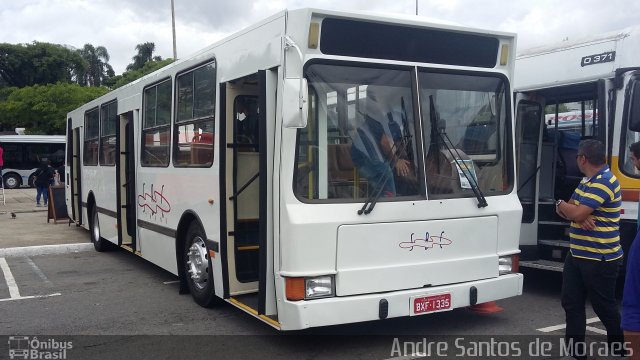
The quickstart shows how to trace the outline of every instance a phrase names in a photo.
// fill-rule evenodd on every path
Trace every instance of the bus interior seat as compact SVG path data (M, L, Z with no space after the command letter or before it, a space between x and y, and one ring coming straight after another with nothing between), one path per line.
M328 154L329 167L332 179L338 181L342 180L349 181L354 181L354 165L351 156L351 144L329 144L327 156Z
M427 174L427 184L430 193L437 194L449 194L461 191L460 177L452 155L446 150L442 149L436 152L429 151L426 162ZM460 156L462 160L472 160L465 152L460 149L452 149L452 151ZM475 166L476 176L479 176L477 166Z
M354 185L366 184L366 181L358 179L357 172L352 160L351 153L351 146L350 142L345 144L329 144L327 148L327 156L329 176L329 184L331 191L335 192L335 197L343 198L343 197L352 197Z

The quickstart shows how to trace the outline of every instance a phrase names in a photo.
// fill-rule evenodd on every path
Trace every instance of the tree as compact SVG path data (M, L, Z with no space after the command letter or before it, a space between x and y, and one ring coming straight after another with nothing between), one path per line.
M102 46L98 46L97 48L90 44L85 44L83 48L77 51L87 63L87 71L80 75L78 83L82 85L96 86L100 86L111 77L115 76L112 66L108 64L110 57L106 48Z
M26 127L31 134L65 134L67 113L92 100L108 92L106 87L84 87L77 84L63 83L39 85L18 88L10 88L0 91L4 101L0 101L0 121L8 130L17 127Z
M551 105L547 105L545 108L545 114L555 114L556 110L556 108L555 104ZM570 110L569 109L566 104L562 103L558 105L558 113L568 112Z
M153 53L155 50L155 45L152 41L136 45L136 49L138 53L133 57L132 56L133 63L129 64L126 69L128 71L138 70L142 68L147 62L154 61L160 61L163 59L159 56L153 57Z
M144 64L142 68L137 70L133 70L127 71L121 75L115 76L104 82L104 85L114 89L118 88L136 80L161 68L170 64L175 60L170 58L163 60L153 60Z
M22 87L40 84L51 84L59 82L67 83L77 81L79 75L85 71L86 64L82 58L77 52L60 45L33 41L33 44L12 44L4 43L0 44L0 85L12 87Z

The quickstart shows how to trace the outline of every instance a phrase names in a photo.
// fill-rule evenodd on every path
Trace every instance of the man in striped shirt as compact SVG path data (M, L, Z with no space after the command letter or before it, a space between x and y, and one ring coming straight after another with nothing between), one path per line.
M579 145L576 161L580 170L585 176L573 194L569 203L559 199L556 203L556 212L564 218L571 221L570 236L570 250L566 257L563 272L562 303L566 316L566 342L575 349L576 344L585 341L586 321L585 301L588 296L594 310L607 330L607 339L613 354L618 355L622 352L623 333L620 326L620 315L615 297L616 281L623 254L620 243L619 226L621 203L621 191L619 183L606 164L605 145L596 140L582 140ZM577 358L583 358L577 352L572 355Z

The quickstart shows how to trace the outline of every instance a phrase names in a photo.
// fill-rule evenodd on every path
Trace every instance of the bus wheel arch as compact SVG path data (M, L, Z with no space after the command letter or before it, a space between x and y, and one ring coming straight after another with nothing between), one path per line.
M12 189L19 188L22 184L22 179L20 175L16 173L12 172L8 172L10 173L6 173L2 176L3 186L7 189Z
M36 179L36 172L35 172L30 175L29 175L27 183L29 187L34 188L36 187L35 181Z
M215 290L213 278L212 264L206 244L206 235L201 222L196 215L190 212L186 212L180 220L176 234L176 251L178 270L180 281L180 293L185 293L190 292L195 302L201 306L206 307L211 307L217 304L219 300L215 294Z

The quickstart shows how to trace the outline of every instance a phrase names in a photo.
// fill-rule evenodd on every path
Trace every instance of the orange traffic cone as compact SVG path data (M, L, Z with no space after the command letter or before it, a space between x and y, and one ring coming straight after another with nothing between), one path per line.
M491 302L487 302L470 306L468 309L475 312L485 314L498 313L504 311L503 307L498 306L495 301L489 301Z

